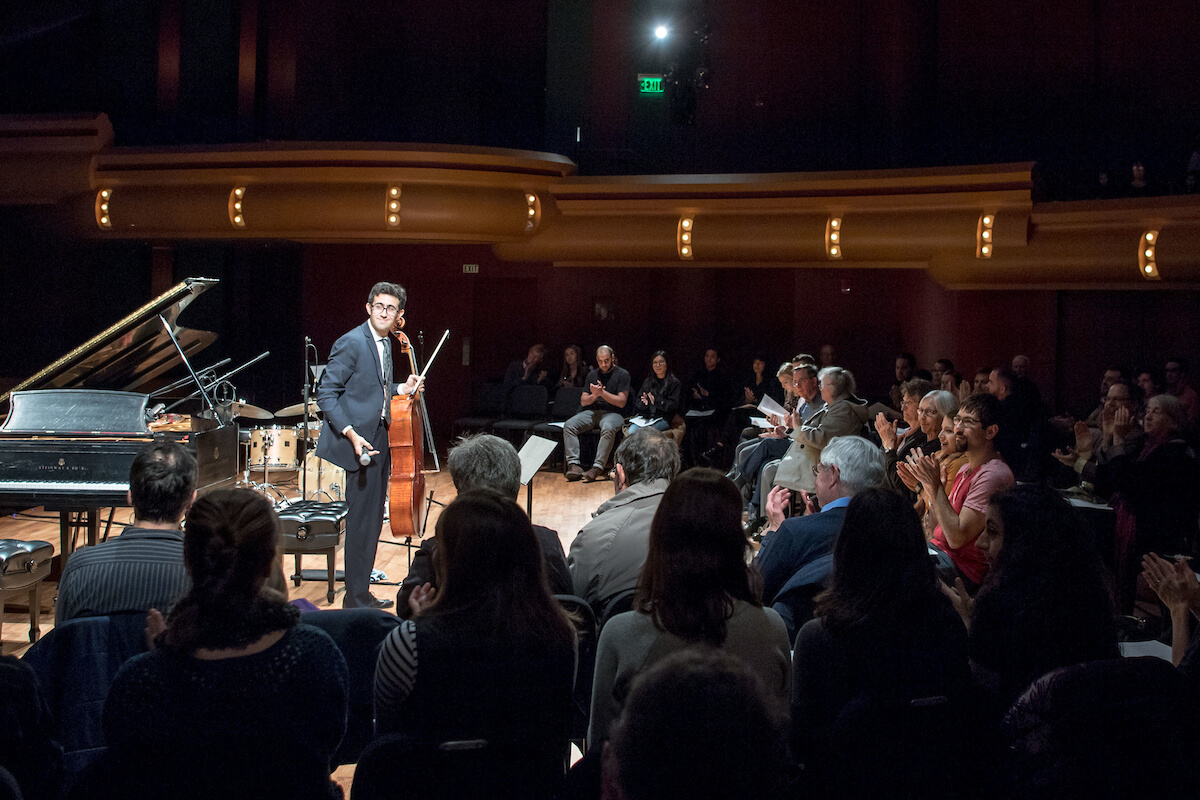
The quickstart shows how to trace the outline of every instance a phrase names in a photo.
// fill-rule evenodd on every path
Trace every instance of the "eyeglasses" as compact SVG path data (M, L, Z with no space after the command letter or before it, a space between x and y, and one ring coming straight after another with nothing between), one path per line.
M906 399L901 402L901 409L906 408L918 405L919 401L915 401Z
M926 417L930 418L934 417L938 415L938 411L935 409L918 409L918 415L922 417Z
M955 416L954 421L955 425L965 427L970 427L980 425L980 420L968 417Z
M374 303L371 308L388 316L396 314L400 310L398 307L391 305L387 305L380 303Z
M811 467L813 476L818 476L821 472L828 468L827 465L819 462Z

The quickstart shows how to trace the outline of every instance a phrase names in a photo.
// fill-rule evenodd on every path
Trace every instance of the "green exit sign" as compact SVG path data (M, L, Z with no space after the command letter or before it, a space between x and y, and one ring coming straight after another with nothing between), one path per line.
M663 88L662 84L663 76L660 74L638 74L638 80L640 93L647 94L654 94L663 93Z

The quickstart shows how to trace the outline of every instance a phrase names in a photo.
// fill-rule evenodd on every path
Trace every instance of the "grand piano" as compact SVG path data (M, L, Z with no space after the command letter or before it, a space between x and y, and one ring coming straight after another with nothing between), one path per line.
M89 545L98 541L101 509L128 506L129 470L136 453L156 436L168 436L184 444L198 458L198 492L203 493L236 484L238 460L238 430L212 410L212 401L187 359L215 340L216 334L179 327L175 319L195 298L217 282L214 278L188 278L0 396L0 412L8 411L0 432L0 508L10 512L39 507L60 513L60 570L72 551L77 527L85 526ZM138 390L182 363L186 366L210 415L191 415L167 425L159 423L148 410L151 395Z

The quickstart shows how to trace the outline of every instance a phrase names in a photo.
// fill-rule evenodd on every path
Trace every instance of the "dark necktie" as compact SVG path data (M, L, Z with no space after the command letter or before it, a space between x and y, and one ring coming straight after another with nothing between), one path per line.
M392 390L392 361L390 343L385 339L383 343L383 357L384 395L384 408L383 406L385 424L390 425L391 420L390 405Z

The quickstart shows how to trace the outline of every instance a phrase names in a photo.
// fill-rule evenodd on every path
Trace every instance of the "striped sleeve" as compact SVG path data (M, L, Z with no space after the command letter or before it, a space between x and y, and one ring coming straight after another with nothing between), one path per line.
M417 675L417 649L415 625L410 619L391 631L382 644L377 663L375 679L375 706L378 712L382 709L394 709L402 703L411 691Z

